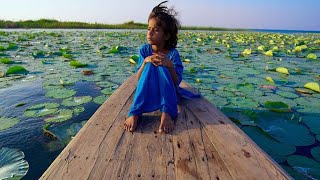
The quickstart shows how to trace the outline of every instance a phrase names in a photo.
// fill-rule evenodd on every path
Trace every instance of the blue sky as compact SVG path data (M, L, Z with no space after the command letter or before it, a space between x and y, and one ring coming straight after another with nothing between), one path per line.
M185 25L223 27L236 28L269 29L309 30L316 30L320 31L320 15L319 11L320 5L320 0L219 0L169 0L168 7L174 6L176 10L180 13L179 18L183 26ZM42 18L46 18L55 19L63 21L74 21L93 22L114 24L126 22L132 20L145 23L150 12L153 7L163 0L91 0L8 0L1 2L0 11L0 19L5 20L36 20Z

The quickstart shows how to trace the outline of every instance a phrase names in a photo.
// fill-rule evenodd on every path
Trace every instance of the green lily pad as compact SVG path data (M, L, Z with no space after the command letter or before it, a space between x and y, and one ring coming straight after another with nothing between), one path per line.
M20 179L27 174L29 167L29 166L28 162L23 159L25 157L23 152L17 149L14 149L3 147L0 150L0 179Z
M62 89L53 89L46 92L46 96L48 97L59 98L67 98L72 96L76 94L76 92L77 91L64 88L60 88Z
M100 104L100 105L104 103L109 97L110 96L104 95L100 95L102 96L98 96L93 99L93 100L96 104Z
M281 96L287 98L297 98L300 96L292 92L282 91L277 91L276 93Z
M77 107L73 110L76 115L77 115L85 111L85 108L83 107Z
M52 117L47 118L46 117L45 122L49 123L47 122L63 122L68 120L72 118L73 112L73 110L65 109L61 109L63 110L59 110L57 115L56 115Z
M9 58L0 58L0 62L4 64L11 64L15 62L13 61Z
M93 99L92 98L91 96L80 96L78 97L71 97L63 100L62 105L67 106L76 106L84 104L89 102Z
M291 145L286 145L288 144L281 143L273 139L266 135L266 132L263 131L259 128L246 126L241 129L251 138L267 153L272 156L273 155L279 155L284 156L288 155L293 154L296 150L295 146Z
M314 179L319 179L320 177L320 170L319 172L320 167L320 163L314 160L303 156L297 155L290 155L287 160L290 166L292 166L293 169L309 178Z
M62 126L50 127L49 131L50 130L57 138L58 136L58 141L52 141L47 144L48 150L51 152L59 150L64 148L71 140L80 130L84 125L87 121L83 121L79 123L74 123L70 125L68 124Z
M6 73L7 75L12 74L27 74L30 72L23 67L21 66L13 66L9 68Z
M253 100L249 98L243 97L232 97L231 99L230 97L230 102L236 106L238 108L255 108L259 106L259 103L258 103Z
M20 122L20 119L16 118L4 117L0 117L0 132L4 130L8 129L12 127Z
M106 88L102 90L101 89L101 93L107 95L111 95L115 90L112 88Z
M88 66L88 64L85 64L80 62L76 60L72 60L71 62L70 60L70 66L72 66L76 68L80 68Z
M290 176L297 180L308 180L308 178L302 174L296 171L292 168L287 166L282 166L282 167L286 172L290 174Z
M308 129L302 124L300 123L296 123L283 118L283 117L277 115L277 113L263 112L264 113L259 113L258 116L259 121L257 122L257 126L258 126L262 129L267 132L273 137L280 142L286 144L297 146L306 146L311 145L315 143L315 139Z
M42 104L37 104L29 107L25 110L24 115L28 117L38 117L45 116L47 115L56 113L58 110L59 104L55 103L40 103Z
M313 148L312 147L311 152L312 156L318 161L320 162L320 146L318 146Z
M310 129L310 131L314 133L315 134L316 134L320 135L320 120L319 116L303 116L302 119L303 123L307 125Z
M272 110L270 111L279 112L290 112L292 111L290 107L285 103L278 101L274 102L272 101L268 101L264 103L265 108Z

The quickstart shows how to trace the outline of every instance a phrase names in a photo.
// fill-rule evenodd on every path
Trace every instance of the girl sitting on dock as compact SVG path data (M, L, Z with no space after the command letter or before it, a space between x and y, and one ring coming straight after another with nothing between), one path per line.
M148 20L147 43L142 46L139 51L139 60L137 68L137 77L138 81L135 96L129 112L128 117L124 123L124 128L128 131L133 132L137 126L137 122L142 113L154 111L160 109L161 113L159 132L163 132L168 133L174 129L173 119L177 118L178 87L182 79L183 66L180 57L179 53L176 48L178 38L177 36L180 25L179 21L176 18L176 13L174 9L169 9L165 6L162 5L168 1L164 1L154 8L150 14Z

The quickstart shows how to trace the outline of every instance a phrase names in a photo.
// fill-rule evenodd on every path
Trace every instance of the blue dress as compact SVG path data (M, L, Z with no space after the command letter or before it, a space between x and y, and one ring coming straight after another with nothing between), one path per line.
M160 109L161 112L166 112L173 118L177 118L177 108L179 88L178 86L182 80L183 65L178 52L175 48L172 48L166 56L173 62L174 68L178 77L178 81L177 85L175 85L171 76L170 72L168 68L164 66L155 66L151 63L146 63L137 84L136 90L135 94L134 99L127 117L134 115L142 116L141 115L146 112L151 112ZM137 68L138 71L143 63L145 58L152 55L153 51L151 45L145 43L139 50L139 60Z

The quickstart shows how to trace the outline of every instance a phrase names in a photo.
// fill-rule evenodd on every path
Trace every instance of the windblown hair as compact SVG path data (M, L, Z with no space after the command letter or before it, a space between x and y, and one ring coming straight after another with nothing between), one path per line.
M166 35L169 35L169 39L167 40L165 44L165 48L170 50L171 49L176 47L178 39L178 30L180 27L180 23L176 17L178 14L173 8L169 8L165 6L161 5L169 1L164 1L160 3L160 4L153 8L153 9L149 16L148 21L153 18L156 18L158 27L161 27Z

